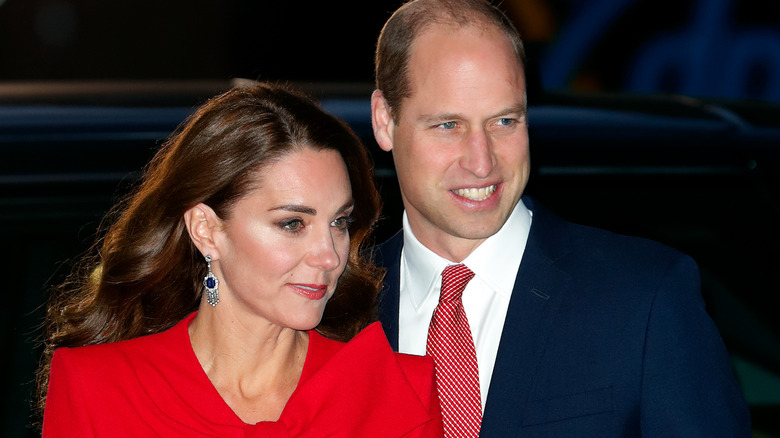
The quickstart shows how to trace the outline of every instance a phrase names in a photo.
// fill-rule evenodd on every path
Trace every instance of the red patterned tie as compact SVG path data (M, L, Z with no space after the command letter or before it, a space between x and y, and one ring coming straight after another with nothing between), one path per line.
M427 344L427 354L434 358L435 374L443 417L445 437L478 437L481 425L482 413L478 371L474 342L461 298L467 283L474 277L474 273L463 264L449 266L443 270L440 301L434 312L429 329Z

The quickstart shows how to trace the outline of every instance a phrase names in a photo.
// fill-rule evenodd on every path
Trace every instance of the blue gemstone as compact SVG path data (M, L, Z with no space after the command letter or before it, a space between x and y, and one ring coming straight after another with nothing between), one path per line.
M212 277L208 277L206 280L205 284L207 288L212 289L216 286L216 279Z

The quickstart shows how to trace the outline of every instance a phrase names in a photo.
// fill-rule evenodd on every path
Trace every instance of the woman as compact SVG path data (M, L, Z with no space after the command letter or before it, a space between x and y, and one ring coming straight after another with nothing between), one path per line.
M381 274L360 257L362 244L377 219L379 203L366 151L351 130L306 99L279 86L259 85L234 89L207 102L186 121L154 157L138 190L118 210L118 217L105 234L96 257L86 261L80 275L61 286L48 310L46 347L38 381L44 408L43 436L188 436L271 436L275 437L370 436L441 436L441 423L429 359L392 353L377 323L356 334L372 321Z

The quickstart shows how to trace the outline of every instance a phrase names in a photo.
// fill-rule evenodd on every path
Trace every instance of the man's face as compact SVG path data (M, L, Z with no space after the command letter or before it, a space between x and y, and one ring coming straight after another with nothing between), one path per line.
M378 142L383 149L392 151L404 203L412 231L424 245L438 254L453 261L460 261L482 242L501 228L521 197L529 176L529 154L526 116L525 79L508 39L497 30L472 27L457 29L435 24L418 37L413 46L409 64L411 96L402 101L397 123L386 117L386 128L383 132L377 120L383 118L381 93L375 93L372 102L375 130Z

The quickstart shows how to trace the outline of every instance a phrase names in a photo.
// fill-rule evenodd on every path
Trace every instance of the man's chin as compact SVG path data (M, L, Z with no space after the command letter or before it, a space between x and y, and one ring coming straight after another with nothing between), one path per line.
M456 224L452 224L448 227L450 235L463 239L472 240L483 240L490 237L499 231L506 221L507 218L485 218L478 220L464 221Z

